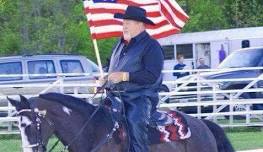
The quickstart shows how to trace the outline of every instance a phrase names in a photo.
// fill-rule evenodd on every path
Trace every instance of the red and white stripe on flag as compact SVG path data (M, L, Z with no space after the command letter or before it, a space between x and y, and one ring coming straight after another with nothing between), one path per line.
M187 15L183 10L177 3L175 0L85 0L84 3L85 13L87 17L89 26L90 27L91 35L93 39L100 39L112 37L117 37L122 36L122 19L116 19L113 17L115 13L124 13L128 5L132 5L139 6L145 9L147 13L147 17L155 23L155 26L147 25L146 28L147 32L153 37L158 39L159 38L166 37L178 33L182 29L189 17Z

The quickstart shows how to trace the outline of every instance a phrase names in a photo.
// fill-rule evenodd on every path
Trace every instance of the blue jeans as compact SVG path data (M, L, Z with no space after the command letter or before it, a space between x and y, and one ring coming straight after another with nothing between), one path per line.
M148 133L147 124L149 123L151 108L151 102L148 97L142 95L132 100L127 100L129 101L124 100L125 114L127 119L129 135L130 137L130 148L129 152L149 152L148 141Z

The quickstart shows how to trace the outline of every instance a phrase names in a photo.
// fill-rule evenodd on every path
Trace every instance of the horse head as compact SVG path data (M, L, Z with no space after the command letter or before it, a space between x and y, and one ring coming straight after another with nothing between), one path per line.
M46 150L46 146L49 138L53 133L52 121L51 123L46 116L47 115L46 110L36 106L38 104L34 104L26 98L24 96L20 95L20 101L19 101L9 98L8 99L10 102L15 108L17 112L14 116L19 118L18 119L19 124L18 126L20 130L21 134L22 142L22 147L24 152L45 152Z

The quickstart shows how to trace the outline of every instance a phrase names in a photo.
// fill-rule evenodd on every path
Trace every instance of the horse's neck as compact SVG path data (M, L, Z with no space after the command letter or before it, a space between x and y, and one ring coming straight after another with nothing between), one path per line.
M57 114L53 116L56 121L55 135L61 140L64 145L66 145L70 144L70 150L73 151L83 152L90 151L99 143L106 138L107 134L109 134L113 128L113 124L111 118L111 117L108 111L104 109L99 109L91 119L91 116L94 111L90 112L87 112L85 116L81 113L74 111L73 110L70 116L63 115L65 116L61 116L61 114ZM74 142L74 138L76 138L76 141ZM69 124L71 125L73 126L69 126ZM86 128L82 130L82 128ZM57 116L60 115L59 117ZM75 143L73 144L70 143Z
M46 100L47 101L41 102L40 101L41 107L47 109L48 116L54 125L55 132L54 132L57 137L61 140L64 145L70 144L75 137L77 141L73 143L70 147L76 151L80 151L77 147L81 147L87 151L91 148L94 147L94 143L99 142L95 140L100 140L104 138L109 133L108 131L112 128L112 124L109 113L105 110L102 110L102 107L91 119L91 116L96 109L93 105L87 104L80 108L78 105L74 105L74 103L69 103L69 105L63 105L59 103ZM73 107L71 109L65 107ZM82 132L83 126L84 128Z
M54 121L55 125L55 133L58 138L62 141L64 145L67 145L71 143L74 138L78 138L75 140L80 141L81 138L84 142L82 143L78 143L78 146L82 146L81 147L85 146L87 150L89 147L94 147L94 143L99 142L94 140L96 139L100 139L105 138L105 136L109 133L108 131L112 128L112 124L110 116L108 112L100 108L97 112L95 110L91 111L87 111L84 115L82 112L71 111L70 115L62 111L55 110L53 109L54 110L49 112L53 114L51 117L52 121ZM94 116L93 115L94 112L96 112ZM84 128L83 130L81 129Z
M89 137L87 131L81 131L81 127L82 129L84 122L85 124L83 117L81 120L81 117L76 115L77 116L72 115L74 116L64 117L60 117L60 119L56 118L53 118L55 128L55 132L54 132L57 138L66 146L70 144L70 146L73 150L77 151L74 148L77 146L80 146L86 149L86 147L89 147L89 143L81 143L78 141L83 141L83 136Z

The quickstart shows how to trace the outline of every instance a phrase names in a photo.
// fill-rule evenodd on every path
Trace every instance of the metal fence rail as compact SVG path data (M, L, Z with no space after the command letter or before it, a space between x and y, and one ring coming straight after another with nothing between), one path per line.
M253 86L260 81L263 81L263 74L256 78L228 79L206 80L201 77L201 73L208 70L185 70L196 74L191 78L186 80L182 79L166 81L163 83L172 86L169 92L164 92L160 93L160 108L179 109L182 107L197 107L197 112L190 115L200 118L204 118L213 120L225 127L248 126L263 126L263 110L254 110L249 107L254 104L263 104L263 98L249 99L241 99L239 98L242 93L257 92L263 92L263 88L253 88ZM0 118L0 134L19 133L16 126L17 118L11 116L15 109L6 101L6 97L18 99L19 92L7 95L1 92L2 89L17 88L28 88L30 89L41 88L39 92L34 94L24 94L27 98L35 96L42 93L53 91L55 87L57 92L65 93L66 89L71 88L70 95L86 99L87 101L93 103L90 99L93 95L92 93L81 93L81 90L89 89L99 85L95 82L89 83L84 83L64 82L65 74L63 76L59 76L58 80L52 83L40 83L36 85L26 84L1 84L0 86L0 103L5 103L0 106L0 114L2 114ZM250 83L243 89L220 90L218 85L223 82L233 82L237 81L249 81ZM202 113L202 108L210 105L213 109L211 113ZM238 105L243 105L246 109L242 111L234 111L234 107ZM242 121L234 119L236 115L241 115L245 117ZM243 70L248 70L263 69L263 68L240 68ZM192 102L185 102L187 95ZM170 70L168 71L164 71L164 73L175 72L179 71ZM222 69L224 72L231 71L234 69ZM170 99L170 103L164 103L165 99ZM229 107L229 111L222 111L225 107ZM196 86L189 86L190 83L196 83ZM206 101L203 100L205 96L209 96ZM193 91L185 91L188 89L196 89ZM218 69L212 69L209 71L218 71ZM99 97L104 94L100 94L96 96ZM183 98L179 98L180 95ZM230 117L227 119L224 117Z
M263 83L263 76L262 72L256 77L250 78L240 78L218 79L204 79L202 76L202 72L228 72L238 70L262 70L263 67L253 67L249 68L242 68L220 69L206 69L198 70L200 69L190 70L167 70L163 73L184 72L189 72L195 74L190 77L184 77L177 80L164 81L164 84L170 86L170 91L160 93L162 103L159 107L166 108L171 108L190 107L194 106L197 107L197 113L191 115L201 118L213 119L215 121L223 116L229 116L229 123L222 126L263 126L262 121L263 123L262 111L258 110L253 110L249 107L254 104L263 104L263 94L255 100L254 98L241 100L243 93L259 93L259 94L263 92L262 86L259 88L255 87L257 83ZM226 90L220 90L220 84L228 83L229 82L243 82L248 85L241 89L234 88ZM235 123L234 116L237 115L241 115L245 116L245 121L242 123ZM212 113L202 113L201 108L212 105L213 109ZM233 107L238 106L236 105L241 105L246 108L243 111L235 112ZM162 102L167 100L169 98L171 103L167 104ZM229 111L223 111L228 105ZM185 103L185 100L192 101L192 102ZM195 86L191 86L190 83L195 83ZM257 122L253 122L256 118Z

